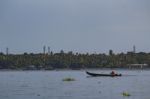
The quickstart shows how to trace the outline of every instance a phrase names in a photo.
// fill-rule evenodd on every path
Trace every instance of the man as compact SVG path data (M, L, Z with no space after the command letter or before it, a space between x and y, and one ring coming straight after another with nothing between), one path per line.
M109 74L114 75L115 75L115 72L113 71Z

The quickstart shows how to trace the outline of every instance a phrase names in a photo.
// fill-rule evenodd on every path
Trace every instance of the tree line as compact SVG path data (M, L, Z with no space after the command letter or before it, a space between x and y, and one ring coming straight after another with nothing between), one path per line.
M51 69L62 68L60 69L66 68L70 69L89 68L126 68L128 64L148 64L149 67L150 63L150 53L141 52L137 53L131 52L114 54L112 50L109 51L109 54L99 53L100 54L92 53L93 54L85 53L87 54L79 53L73 53L72 51L66 52L65 53L62 49L59 53L49 52L51 53L40 53L36 54L32 53L16 54L8 54L0 53L0 69L26 69L35 69L39 70L44 69Z

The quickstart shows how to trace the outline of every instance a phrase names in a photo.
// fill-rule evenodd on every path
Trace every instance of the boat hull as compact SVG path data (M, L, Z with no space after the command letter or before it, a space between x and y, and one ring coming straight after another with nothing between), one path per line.
M110 77L119 76L123 76L120 74L113 74L115 75L111 74L103 74L91 73L87 71L86 72L87 74L91 76L106 76Z

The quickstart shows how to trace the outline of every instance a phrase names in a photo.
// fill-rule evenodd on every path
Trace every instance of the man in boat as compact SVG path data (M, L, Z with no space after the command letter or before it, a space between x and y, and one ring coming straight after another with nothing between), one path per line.
M113 75L117 74L113 71L109 74Z

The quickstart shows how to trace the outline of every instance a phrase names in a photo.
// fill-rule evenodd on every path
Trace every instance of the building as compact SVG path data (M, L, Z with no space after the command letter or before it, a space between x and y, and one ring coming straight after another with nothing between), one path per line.
M148 66L148 64L129 64L126 66L130 69L134 68L132 69L136 68L140 68L141 69L149 67Z

